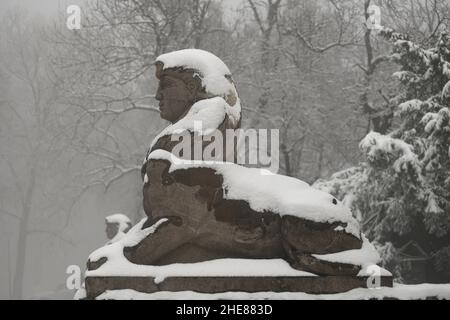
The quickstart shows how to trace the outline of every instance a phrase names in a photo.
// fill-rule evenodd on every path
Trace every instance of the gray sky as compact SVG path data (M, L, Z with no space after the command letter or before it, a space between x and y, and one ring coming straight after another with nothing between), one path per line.
M89 1L96 1L94 0L30 0L0 0L0 12L3 12L10 8L19 6L27 9L30 13L39 15L44 17L48 17L55 16L59 12L64 12L66 7L72 4L76 4L81 6L85 3ZM230 13L240 5L244 0L227 0L222 2L226 8L230 10Z
M20 7L25 8L31 13L40 15L45 16L53 16L57 13L60 8L62 9L69 4L79 4L83 2L82 0L38 0L40 1L32 0L0 0L0 11L2 11L19 6Z

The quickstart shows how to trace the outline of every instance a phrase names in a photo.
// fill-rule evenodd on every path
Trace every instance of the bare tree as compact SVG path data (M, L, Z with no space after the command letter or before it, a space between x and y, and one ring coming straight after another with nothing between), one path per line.
M58 227L58 221L70 211L68 202L57 200L65 188L64 176L51 176L51 172L63 169L58 161L65 156L66 145L60 140L60 129L57 115L60 111L55 103L55 93L48 78L46 57L47 53L36 23L19 13L4 19L1 37L6 39L0 51L2 57L0 69L2 95L6 100L1 120L2 126L0 162L2 169L2 182L12 186L0 196L0 214L11 219L9 225L16 226L17 230L14 271L12 285L12 297L18 299L23 297L23 285L28 245L30 237L40 234L48 235L62 241L71 242L61 234L63 223ZM61 215L53 221L56 212ZM63 209L63 203L69 207Z
M261 58L260 63L255 65L256 70L246 74L244 84L252 89L252 100L244 109L252 118L250 125L280 128L281 140L280 147L282 172L288 175L297 176L312 181L326 170L341 166L342 162L352 163L356 148L349 154L346 148L350 143L342 144L342 138L333 133L332 129L353 131L349 125L337 125L339 121L347 122L348 119L355 117L355 112L336 104L336 97L332 97L332 93L338 93L338 86L325 84L332 78L342 78L343 66L337 63L344 59L344 50L353 48L358 45L359 39L356 24L357 14L354 6L332 1L324 1L319 3L307 1L249 1L249 9L259 30ZM319 173L314 174L312 167L316 167ZM331 121L336 121L336 125L330 125ZM329 157L334 158L330 163ZM334 69L329 67L334 64Z
M163 124L159 118L159 110L154 104L155 79L151 74L153 62L160 53L187 47L200 47L209 43L208 39L218 42L223 42L218 35L228 31L223 28L219 4L213 0L165 1L154 0L150 1L137 0L125 1L99 1L89 6L85 16L85 24L79 32L55 29L50 39L58 44L59 49L53 53L53 62L56 67L55 86L60 93L62 101L74 107L77 120L72 123L65 134L79 154L91 159L90 168L80 173L80 189L87 190L96 185L103 185L106 191L115 183L119 183L129 176L136 177L136 182L140 180L140 169L146 149ZM135 220L142 216L140 183L136 183L135 188L136 199Z
M377 3L383 8L382 17L382 24L396 30L401 33L410 35L416 41L421 44L426 45L430 44L437 40L440 31L444 31L450 22L450 3L445 0L418 0L404 1L382 0Z

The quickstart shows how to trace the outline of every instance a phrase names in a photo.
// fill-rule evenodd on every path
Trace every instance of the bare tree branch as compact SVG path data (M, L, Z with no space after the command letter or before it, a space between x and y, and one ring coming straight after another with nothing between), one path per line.
M132 103L132 106L126 108L120 109L90 109L86 110L90 113L91 113L114 114L116 114L115 115L124 113L137 110L145 111L149 111L159 113L159 108L152 106L137 104Z
M64 242L73 246L75 246L75 244L72 240L68 239L57 232L49 230L33 229L29 229L28 232L30 235L33 234L42 234L49 235L58 239Z
M4 209L0 209L0 214L6 216L13 218L19 221L21 220L21 216L20 218L19 216L8 211Z

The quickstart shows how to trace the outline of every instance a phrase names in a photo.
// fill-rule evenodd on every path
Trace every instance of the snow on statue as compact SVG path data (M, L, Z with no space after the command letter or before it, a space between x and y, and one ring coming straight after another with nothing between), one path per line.
M130 219L125 215L121 213L117 213L108 216L105 218L106 228L105 232L109 240L106 244L111 244L118 241L124 237L126 233L130 230L132 225Z
M156 61L156 77L160 80L156 98L160 102L160 116L172 123L152 141L142 168L144 207L148 219L138 224L116 243L98 250L89 257L87 276L104 275L109 270L116 274L122 274L117 268L129 269L133 266L163 266L175 263L206 263L216 259L279 259L288 263L292 268L320 275L342 275L355 276L361 273L364 268L377 263L379 259L377 252L360 231L359 225L345 206L329 194L312 188L306 183L290 177L279 175L261 175L261 170L244 167L231 162L211 162L199 161L192 155L172 154L179 140L172 137L183 132L189 136L194 144L196 139L201 139L201 148L207 148L210 142L201 138L203 133L213 130L235 130L240 127L241 117L240 101L229 69L219 58L208 52L194 49L188 49L161 55ZM196 133L195 122L201 122L203 130ZM227 155L231 151L224 142L223 152Z

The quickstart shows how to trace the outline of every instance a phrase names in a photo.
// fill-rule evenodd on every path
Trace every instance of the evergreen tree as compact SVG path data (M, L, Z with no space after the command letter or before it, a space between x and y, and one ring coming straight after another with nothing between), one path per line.
M386 266L392 270L399 278L403 278L407 281L414 281L411 271L402 262L402 248L412 245L426 257L429 274L424 277L427 281L450 281L450 81L450 36L446 33L442 33L433 47L426 49L389 29L383 29L380 34L393 43L393 52L390 59L400 65L401 69L393 75L399 80L398 94L389 101L395 112L394 127L385 135L375 132L370 133L360 142L360 148L365 155L367 161L359 166L336 174L328 181L318 181L315 186L329 191L346 202L361 221L365 232L370 238L378 243Z

